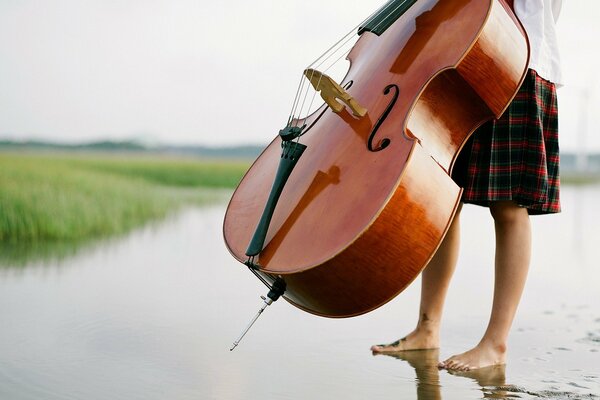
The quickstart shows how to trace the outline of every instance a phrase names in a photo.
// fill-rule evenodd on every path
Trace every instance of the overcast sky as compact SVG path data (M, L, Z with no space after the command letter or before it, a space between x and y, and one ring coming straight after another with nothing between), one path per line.
M379 0L278 0L231 0L227 2L200 0L0 0L0 138L53 140L75 142L103 139L134 139L165 143L220 145L247 143L268 143L286 122L302 70L341 36L384 2ZM566 86L559 90L561 149L574 150L581 146L600 151L600 132L590 119L600 111L600 87L597 70L600 66L600 2L593 0L565 0L558 25Z

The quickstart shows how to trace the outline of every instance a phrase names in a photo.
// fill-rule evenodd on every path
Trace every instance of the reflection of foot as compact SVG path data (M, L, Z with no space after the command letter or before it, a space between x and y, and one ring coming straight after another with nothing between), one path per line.
M499 386L504 386L506 383L506 375L505 371L506 367L503 363L502 365L494 365L468 371L448 371L453 375L470 378L476 381L480 387Z
M509 393L508 389L512 387L512 385L506 385L506 381L505 364L501 365L494 365L468 371L457 371L453 370L447 371L453 375L469 378L475 380L482 390L484 399L505 399L509 398Z
M441 387L439 379L439 371L438 367L439 353L439 349L432 349L428 350L409 351L391 352L384 354L407 362L414 369L416 374L417 396L419 400L441 400Z
M439 367L450 370L461 371L469 371L486 367L505 364L506 358L506 350L504 346L496 346L480 343L474 348L464 353L453 356L439 364Z
M372 345L371 350L374 354L385 353L392 353L415 350L420 350L435 349L439 348L439 340L438 336L429 332L424 332L419 330L415 330L407 336L392 343L388 344Z
M439 362L439 349L431 349L427 350L423 350L392 352L385 354L390 356L407 362L410 366L416 370L418 375L420 370L424 370L430 368L435 369L433 370L438 371L437 367Z

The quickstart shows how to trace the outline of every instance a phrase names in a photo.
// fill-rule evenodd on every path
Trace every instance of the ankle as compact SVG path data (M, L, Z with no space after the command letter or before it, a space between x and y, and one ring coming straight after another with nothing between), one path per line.
M435 336L435 337L439 336L440 326L439 322L435 321L429 320L424 321L420 319L415 330L419 334L430 336Z
M484 347L490 349L494 352L501 355L505 355L507 351L507 345L506 341L496 340L485 338L483 338L479 344L479 346Z

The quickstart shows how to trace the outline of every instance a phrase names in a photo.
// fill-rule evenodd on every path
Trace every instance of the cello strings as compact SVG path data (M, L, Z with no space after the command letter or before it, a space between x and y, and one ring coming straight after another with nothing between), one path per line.
M308 66L307 68L314 66L320 60L319 64L314 68L319 67L332 57L353 39L355 31L362 26L367 24L368 21L380 16L387 11L392 6L393 2L391 1L379 10L374 12L357 25ZM304 95L302 95L304 84L304 73L301 77L301 82L298 88L292 109L291 115L289 117L288 121L292 121L296 115L297 107L300 102L300 97L302 97L302 103L294 126L298 126L301 119L300 117L304 112L304 107L311 85L307 85ZM342 52L340 56L329 65L323 72L327 71L340 61L339 60L350 52L352 47ZM313 94L304 118L302 123L306 123L307 118L317 93L316 89ZM405 4L409 0L404 0L397 4L387 15L388 16L392 14ZM372 29L376 29L384 22L385 18L382 18ZM316 85L320 84L321 76ZM313 75L311 74L309 80L311 80Z
M379 16L386 12L387 8L391 7L392 1L391 1L379 10L375 11L370 15L359 23L327 50L308 66L307 68L311 67L333 49L337 46L349 36L353 35L357 29L366 24L369 19L374 19ZM392 10L392 13L404 4L408 0L404 0L402 3ZM382 20L373 28L376 28L384 21Z
M324 58L313 70L319 67L321 65L334 54L338 52L340 48L349 42L353 37L354 32L356 28L354 28L349 32L333 46L309 65L307 68L314 66L320 59ZM304 94L302 104L298 113L298 115L303 114L305 100L308 95L310 88L308 84L306 90ZM292 109L292 118L296 113L298 104L296 103ZM304 83L304 74L302 74L301 79L302 83ZM302 89L301 85L298 90L298 93L300 93ZM313 76L314 70L309 79L307 80L311 80ZM362 22L356 26L358 27L363 23ZM297 123L299 122L300 118L298 118ZM320 82L320 77L317 86ZM344 41L341 45L339 44ZM337 48L334 50L335 46ZM311 103L312 106L312 100Z
M344 42L339 45L335 50L331 51L327 57L323 58L323 56L320 57L307 67L308 68L313 67L319 59L323 59L312 70L310 77L307 77L309 81L311 81L317 68L318 68L329 59L335 55L349 42L355 37L349 33L343 39L347 38ZM310 85L306 85L306 90L303 97L302 104L298 113L298 117L296 121L296 127L300 120L299 115L307 114L304 119L303 124L305 122L311 109L313 103L316 96L317 90L313 91L312 97L308 107L304 113L304 105L309 94L310 90ZM350 49L346 49L348 50L343 51L340 57L336 58L338 60L342 57L349 52ZM318 80L316 85L318 88L322 78L322 74ZM297 111L294 109L293 114ZM351 33L355 32L353 30ZM338 44L342 41L340 40Z
M343 41L350 36L352 37L357 29L362 25L366 23L370 18L375 17L382 14L385 10L391 3L381 9L374 12L358 24L347 33L316 59L310 64L307 68L311 67L335 48ZM301 76L301 83L298 88L296 97L294 103L292 107L292 111L289 120L291 121L296 113L300 94L302 91L304 80L304 73ZM302 114L303 109L304 101L308 93L309 88L307 88L301 108L298 114ZM348 38L342 45L346 44L349 40Z
M332 53L334 54L338 51L340 46L338 46L343 40L349 36L353 35L355 29L353 29L345 35L336 43L309 65L307 68L311 67L318 61L326 55L330 53L319 65L319 66L325 61L330 58ZM304 105L310 89L310 85L307 85L306 92L302 95L301 95L304 83L304 73L302 73L301 78L301 83L298 88L296 97L301 96L302 98L302 103L298 115L302 114L304 109ZM295 98L290 117L290 120L292 120L297 111L297 107L299 103L299 99ZM314 72L313 70L310 77L307 77L309 81L312 79ZM295 126L297 126L301 118L297 118ZM317 84L317 86L320 82L320 77ZM333 50L336 46L338 49ZM347 41L342 44L343 46ZM312 106L312 100L311 103ZM309 108L310 111L310 105Z
M287 122L286 126L289 126L292 121L293 116L295 111L296 103L300 94L304 81L304 76L302 75L300 79L300 80L296 94L294 100L292 107L292 109L288 118L288 122Z
M337 64L342 57L347 56L353 47L351 47L346 50L332 63L324 70L323 69L322 74L326 72L336 64ZM312 105L316 97L317 92L316 89L313 93L310 103L307 109L305 118L304 119L303 123L305 123L309 115L309 113L312 107ZM321 75L318 82L317 87L321 80L322 76L323 75Z

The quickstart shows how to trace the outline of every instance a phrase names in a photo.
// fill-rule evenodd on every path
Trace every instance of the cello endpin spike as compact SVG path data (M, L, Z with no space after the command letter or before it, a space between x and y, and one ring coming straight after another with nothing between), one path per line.
M264 296L260 296L264 303L251 321L246 328L238 338L233 344L229 351L232 351L237 346L245 335L253 325L265 309L280 297L285 291L286 285L284 280L279 276L273 283L269 292L266 297Z

